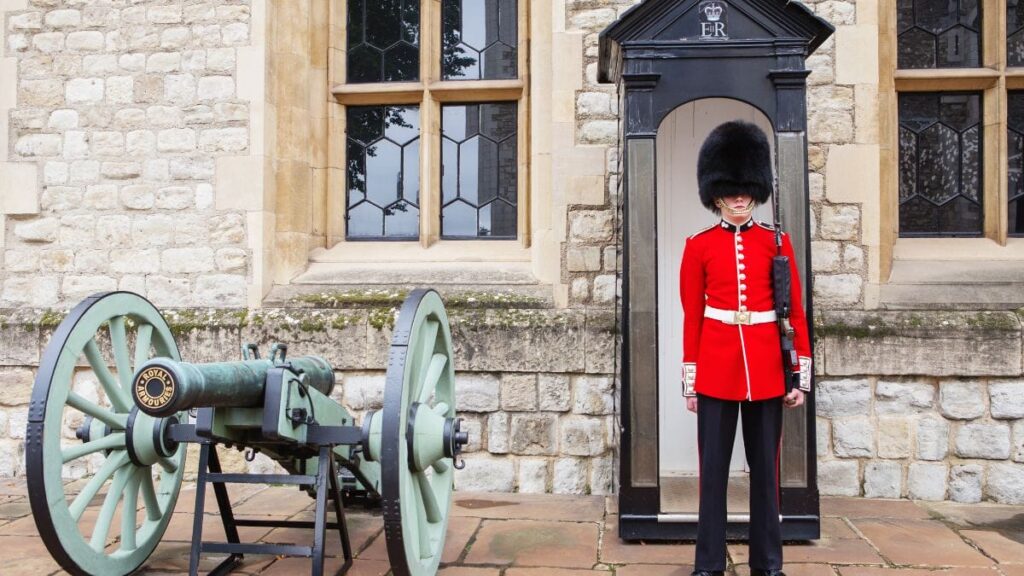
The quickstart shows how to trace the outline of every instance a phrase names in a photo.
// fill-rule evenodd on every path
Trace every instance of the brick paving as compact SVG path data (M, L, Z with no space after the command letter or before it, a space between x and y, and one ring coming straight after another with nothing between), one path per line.
M694 553L693 543L625 543L618 538L615 497L588 496L458 493L451 510L440 576L689 576ZM984 503L971 505L827 497L822 499L822 539L812 542L787 544L784 552L788 576L920 576L944 574L962 576L1024 576L1024 507ZM0 481L0 573L9 576L62 574L36 534L22 481ZM353 576L385 576L389 573L381 514L356 507L348 512L350 537L357 556L349 573ZM187 572L194 489L184 486L168 532L140 573L173 575ZM239 514L269 518L310 519L312 500L290 488L245 486L231 492ZM235 574L270 575L308 574L309 560L250 555ZM269 542L307 544L309 531L246 528L242 536ZM730 575L747 576L745 544L729 543ZM328 540L326 569L331 572L340 566L341 547L336 538ZM217 518L211 514L204 525L211 540L222 537ZM218 559L206 557L201 566L209 570ZM214 510L211 496L207 510Z

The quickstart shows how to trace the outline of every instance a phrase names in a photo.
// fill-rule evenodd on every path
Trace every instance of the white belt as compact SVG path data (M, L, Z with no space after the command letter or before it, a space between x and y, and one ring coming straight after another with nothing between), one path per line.
M705 305L704 316L715 319L727 324L741 324L746 325L766 323L776 321L777 318L775 310L761 311L741 311L720 309Z

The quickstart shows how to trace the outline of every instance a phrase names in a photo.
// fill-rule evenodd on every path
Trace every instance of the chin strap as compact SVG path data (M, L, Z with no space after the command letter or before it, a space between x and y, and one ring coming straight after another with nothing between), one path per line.
M748 215L753 212L755 204L754 202L749 203L745 209L734 209L729 206L720 198L715 201L716 206L734 216L739 216Z

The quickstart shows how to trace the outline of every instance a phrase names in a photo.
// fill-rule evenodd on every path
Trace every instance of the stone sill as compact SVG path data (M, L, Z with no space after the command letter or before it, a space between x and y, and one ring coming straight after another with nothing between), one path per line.
M264 351L274 342L288 343L290 355L321 355L337 370L385 370L397 310L401 297L340 308L275 308L252 311L241 309L161 309L175 335L183 359L197 363L238 359L242 344L255 343ZM448 306L457 370L475 372L501 372L607 374L613 373L615 313L609 309L582 309L502 308L466 301L467 306ZM37 366L50 337L67 312L35 309L0 309L0 366Z
M900 239L903 244L902 255L896 258L888 281L879 286L879 306L884 309L925 310L1014 310L1024 306L1024 242L1014 237L1005 249L986 239L955 239L960 241L973 240L969 245L972 250L962 244L943 243L949 250L941 257L922 253L922 249L907 248L908 239ZM934 251L937 247L931 246L927 249Z
M1019 376L1024 373L1024 349L1022 345L1022 318L1024 311L844 311L826 310L816 312L815 327L816 374L832 376L875 375L896 376Z

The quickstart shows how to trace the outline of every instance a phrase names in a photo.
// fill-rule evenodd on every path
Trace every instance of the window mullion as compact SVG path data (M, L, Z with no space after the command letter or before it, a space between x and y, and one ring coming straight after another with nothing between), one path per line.
M984 236L1005 246L1007 235L1008 197L1007 193L1008 181L1008 115L1006 81L1005 76L1000 78L996 87L985 92L985 102L982 109L990 109L992 113L985 113L985 121L983 127L983 160L985 172L982 181L990 184L983 187L985 207L984 212Z

